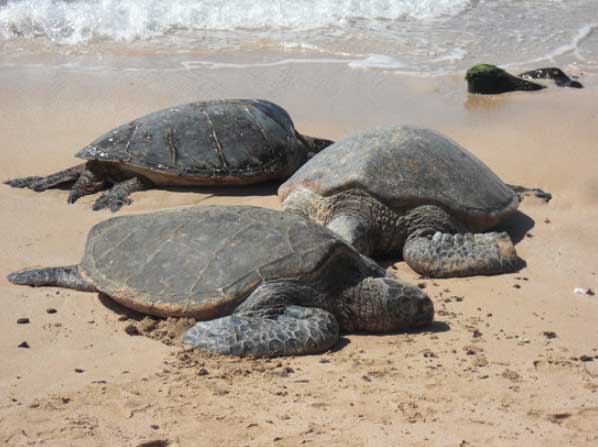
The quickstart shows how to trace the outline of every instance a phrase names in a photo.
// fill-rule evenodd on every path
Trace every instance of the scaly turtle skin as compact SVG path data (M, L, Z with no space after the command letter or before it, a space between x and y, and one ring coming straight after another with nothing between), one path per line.
M322 352L332 347L338 339L339 327L346 331L392 332L426 325L433 320L433 303L419 288L404 284L386 275L386 271L371 260L360 254L324 227L289 213L254 207L202 206L171 211L114 218L97 224L89 233L84 256L80 265L29 270L8 275L12 283L36 286L50 285L104 293L126 307L157 316L190 316L202 321L188 331L184 341L205 350L222 354L269 356L304 354Z
M370 130L341 140L314 157L281 186L278 192L283 209L311 219L333 230L362 253L367 255L401 253L408 264L419 273L434 277L461 276L507 272L519 268L522 264L507 233L470 234L491 229L517 209L519 200L512 188L504 184L493 172L471 153L453 141L431 130L405 126Z
M304 136L295 130L292 120L284 109L268 101L261 100L231 99L192 103L169 108L149 114L106 133L75 155L88 162L45 177L28 177L6 181L10 186L41 191L65 183L74 183L67 202L73 203L80 197L110 188L94 203L93 210L110 208L113 212L132 202L128 197L131 193L161 185L231 185L250 184L289 177L313 154L333 142Z

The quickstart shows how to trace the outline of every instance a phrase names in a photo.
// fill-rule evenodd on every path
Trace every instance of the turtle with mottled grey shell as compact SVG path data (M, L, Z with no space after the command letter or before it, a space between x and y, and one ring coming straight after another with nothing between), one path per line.
M475 156L455 142L432 130L406 126L370 130L341 140L314 157L280 187L278 192L284 210L299 214L326 226L366 255L402 253L404 260L416 271L426 276L444 277L511 272L521 267L523 262L517 255L512 242L506 233L482 232L493 228L517 209L519 202L516 193Z
M299 216L259 207L202 206L177 210L113 218L98 224L91 229L80 265L29 270L9 275L11 283L38 286L47 285L102 292L128 308L158 316L187 316L202 320L187 332L185 342L211 352L239 355L272 356L317 353L331 348L338 339L339 327L346 331L391 332L424 326L433 320L433 303L419 288L407 285L390 276L372 260L360 254L327 229Z
M310 156L332 143L328 140L314 138L302 135L295 130L292 120L284 109L268 101L261 100L231 99L186 104L151 113L108 132L78 152L76 156L85 160L85 163L45 177L27 177L6 181L8 185L40 191L66 183L74 183L67 201L72 204L80 197L108 189L93 204L93 210L108 208L114 211L131 202L129 194L161 185L191 186L196 185L230 185L253 184L270 180L286 178L296 171Z

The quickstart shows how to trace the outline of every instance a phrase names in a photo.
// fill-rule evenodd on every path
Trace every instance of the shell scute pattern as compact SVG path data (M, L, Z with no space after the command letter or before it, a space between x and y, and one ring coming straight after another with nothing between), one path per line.
M436 205L460 215L473 216L508 213L517 205L517 198L512 190L475 156L452 140L432 130L406 126L396 126L380 129L375 129L360 133L339 141L314 157L281 186L279 194L283 201L291 192L305 187L324 197L341 193L353 189L358 189L366 192L390 208L397 209L425 204Z
M78 153L78 157L88 160L123 162L137 167L183 177L213 177L267 175L286 169L295 158L301 158L298 147L302 144L297 139L292 121L284 109L266 101L248 100L221 100L187 104L149 114L121 126L97 139Z
M199 318L206 312L210 317L228 311L265 281L311 278L335 249L335 245L343 245L326 229L312 224L299 217L259 208L245 207L208 207L202 207L114 218L100 223L91 229L81 268L85 275L93 280L100 291L137 308L167 309L171 314L182 314L192 307Z

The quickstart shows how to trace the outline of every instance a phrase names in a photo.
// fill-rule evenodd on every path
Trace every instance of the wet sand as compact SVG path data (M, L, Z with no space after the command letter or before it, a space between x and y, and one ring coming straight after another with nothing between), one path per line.
M9 285L4 275L26 267L77 264L90 226L114 214L89 209L98 195L85 197L67 206L65 189L38 193L1 186L0 319L0 443L7 445L84 446L125 445L213 446L382 445L445 446L597 445L598 433L598 297L572 293L575 287L598 289L598 171L598 89L551 89L536 93L517 93L493 97L468 97L462 77L416 79L387 73L352 70L343 65L310 63L239 69L167 69L123 71L74 67L4 66L2 71L0 178L48 174L77 163L72 154L110 128L159 108L194 100L227 97L262 97L286 107L302 133L336 139L355 131L378 125L406 123L435 128L469 148L508 183L539 187L554 194L551 203L526 198L517 214L504 225L528 266L517 274L442 280L421 279L402 262L386 264L403 280L423 284L436 305L436 325L420 333L379 336L347 334L333 352L318 356L267 360L220 358L186 350L177 341L182 327L169 320L153 331L146 320L94 294L51 288L31 288ZM118 215L176 207L222 203L279 207L275 184L238 189L208 188L145 191L132 195L134 202ZM133 323L153 337L129 336L124 328ZM30 318L30 324L16 324L20 317ZM16 347L25 340L30 348Z

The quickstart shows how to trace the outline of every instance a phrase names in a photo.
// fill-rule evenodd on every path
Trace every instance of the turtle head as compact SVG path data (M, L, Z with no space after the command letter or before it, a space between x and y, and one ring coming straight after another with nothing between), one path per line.
M341 318L341 324L347 329L377 333L396 332L413 329L427 325L433 321L434 309L431 299L418 287L410 286L390 277L374 278L365 278L353 291L350 307L350 318Z

